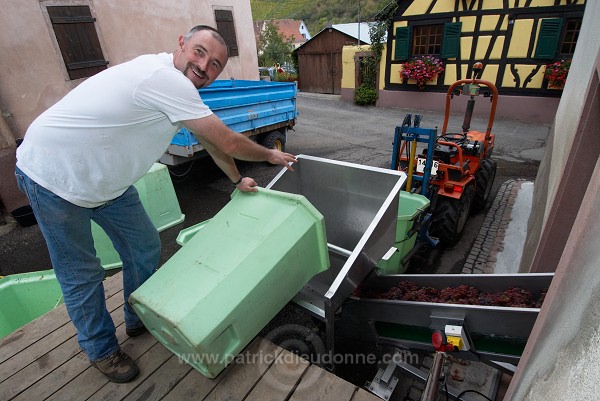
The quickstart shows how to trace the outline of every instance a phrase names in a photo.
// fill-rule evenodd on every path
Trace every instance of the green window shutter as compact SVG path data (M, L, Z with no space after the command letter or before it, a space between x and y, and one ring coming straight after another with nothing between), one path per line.
M395 41L396 39L395 47L394 60L404 60L408 59L409 55L409 47L410 27L398 27L396 30Z
M460 46L461 22L455 22L451 23L445 23L442 44L441 58L456 58L459 54Z
M535 52L534 58L539 59L554 59L560 38L563 22L563 18L553 18L551 19L544 19L542 20Z

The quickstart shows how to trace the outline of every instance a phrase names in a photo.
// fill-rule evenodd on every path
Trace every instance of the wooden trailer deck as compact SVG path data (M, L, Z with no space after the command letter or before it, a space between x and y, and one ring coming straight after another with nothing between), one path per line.
M317 366L306 361L269 342L257 337L226 370L214 379L207 379L164 347L150 333L134 338L127 338L123 317L122 274L118 273L104 281L107 306L117 327L117 334L123 350L136 360L141 370L139 377L132 382L123 384L111 383L91 365L78 346L75 330L63 305L35 320L0 341L0 401L11 400L141 400L296 400L375 401L379 398Z

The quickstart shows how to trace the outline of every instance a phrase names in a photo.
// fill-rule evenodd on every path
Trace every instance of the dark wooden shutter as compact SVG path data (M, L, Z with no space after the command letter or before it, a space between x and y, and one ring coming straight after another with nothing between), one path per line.
M441 58L456 58L459 54L460 46L461 22L455 22L453 23L446 23L444 26L444 32L443 36L442 45Z
M238 56L239 54L236 36L234 21L232 11L228 10L215 10L215 18L217 26L217 29L227 44L229 57Z
M395 47L394 60L404 60L408 59L409 55L409 47L410 27L398 27L396 30L395 38L396 44L395 42Z
M555 57L562 30L563 20L562 18L554 18L550 19L542 19L534 58L539 59L552 59Z
M48 6L47 9L57 40L65 64L69 75L70 79L75 79L89 77L107 68L108 63L104 58L100 44L94 24L95 20L92 16L88 6Z

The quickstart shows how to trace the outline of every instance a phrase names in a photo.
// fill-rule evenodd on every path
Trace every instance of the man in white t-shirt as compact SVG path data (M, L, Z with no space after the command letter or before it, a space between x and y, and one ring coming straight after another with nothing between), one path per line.
M129 295L151 276L159 264L160 238L142 205L133 183L142 177L167 148L174 134L183 126L194 132L198 140L238 189L242 191L256 191L256 183L251 177L241 177L233 158L250 161L265 161L286 166L296 161L293 155L260 146L226 127L199 98L197 89L211 84L222 71L227 61L227 49L223 39L214 28L200 25L179 38L179 48L172 54L146 55L108 69L86 80L42 114L31 124L17 153L16 175L19 186L27 195L47 244L55 272L62 289L67 310L77 330L79 344L94 366L114 382L132 381L140 371L135 362L120 350L114 324L106 307L102 282L104 271L95 253L90 220L97 222L110 237L123 262L124 316L127 334L132 337L142 334L146 330L127 302Z

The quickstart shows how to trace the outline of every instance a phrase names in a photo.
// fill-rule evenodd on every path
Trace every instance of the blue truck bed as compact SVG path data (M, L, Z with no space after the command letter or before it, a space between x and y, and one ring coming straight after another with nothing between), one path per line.
M274 135L279 138L278 147L285 146L286 131L295 125L297 115L296 102L296 82L280 82L237 80L217 80L207 87L198 90L200 96L206 105L232 130L241 133L266 146L272 147ZM189 130L183 128L174 137L168 149L160 160L162 164L175 165L206 155L204 149Z

